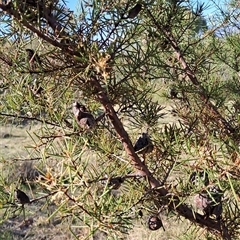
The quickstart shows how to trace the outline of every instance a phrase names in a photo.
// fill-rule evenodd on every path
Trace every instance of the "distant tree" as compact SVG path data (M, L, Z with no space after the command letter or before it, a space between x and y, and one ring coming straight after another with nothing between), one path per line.
M147 1L134 4L130 1L105 1L81 2L78 15L69 10L64 2L56 0L22 1L1 1L1 32L2 46L0 51L2 83L5 90L0 99L1 103L0 113L2 121L15 123L22 120L41 123L39 129L32 135L33 145L29 150L29 159L34 160L42 167L35 187L42 190L50 200L58 205L52 217L57 215L63 219L69 219L71 231L77 239L78 231L71 227L71 222L78 221L89 227L88 237L100 230L106 232L109 237L121 238L120 233L125 234L135 224L134 220L142 216L149 216L148 224L149 230L156 230L165 225L163 219L165 215L180 217L206 230L205 235L217 239L236 239L240 232L239 189L239 110L236 95L240 82L234 81L237 77L239 54L238 34L226 34L220 37L215 32L226 28L234 19L240 19L234 13L230 13L218 22L217 26L208 27L203 16L204 4L197 4L195 8L184 1ZM159 120L167 118L164 106L174 105L173 110L177 116L177 122L161 124ZM174 89L177 93L177 99L166 98L164 81L170 86L174 81ZM9 195L3 193L12 191L3 181L1 200L5 205L9 200ZM15 186L16 182L9 182L10 186ZM220 46L224 46L225 53Z

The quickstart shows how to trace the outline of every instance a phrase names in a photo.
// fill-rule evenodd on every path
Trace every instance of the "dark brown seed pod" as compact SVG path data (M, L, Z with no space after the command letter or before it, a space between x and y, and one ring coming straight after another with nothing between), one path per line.
M117 178L113 178L109 180L108 186L115 190L119 189L124 181L124 178L120 177L115 177Z
M153 215L149 217L148 222L148 228L153 231L160 229L162 226L164 231L165 231L165 230L162 223L161 219L157 216L155 215Z
M88 129L92 129L96 124L96 122L92 114L88 112L87 111L85 106L84 105L80 105L78 102L74 102L73 105L73 113L78 124L81 128Z
M15 190L16 194L16 197L21 204L23 205L27 203L30 203L30 201L29 197L26 195L27 194L22 191L18 189Z
M138 215L141 219L143 217L143 213L141 209L138 211Z
M37 66L38 65L36 64L41 65L41 61L39 56L38 55L34 50L30 49L26 49L27 54L27 58L29 62L30 66L31 68L32 66L32 68Z
M136 17L142 9L142 5L138 3L131 9L130 9L126 18L132 19Z
M178 97L178 91L174 88L172 87L170 90L170 96L173 100L174 99Z
M210 217L211 215L215 215L216 219L219 220L221 219L222 209L222 203L221 198L222 200L223 193L219 188L219 187L214 185L209 187L208 188L208 189L196 195L195 195L194 199L195 205L198 209L202 210L204 214L206 219Z
M134 145L134 151L139 154L144 154L152 152L154 147L150 138L148 134L146 133L142 133L140 137L139 137Z

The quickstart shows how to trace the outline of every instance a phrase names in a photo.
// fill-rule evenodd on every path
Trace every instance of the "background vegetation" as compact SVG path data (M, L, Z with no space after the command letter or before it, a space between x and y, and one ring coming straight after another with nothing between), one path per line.
M1 1L1 47L0 51L1 67L0 111L1 129L1 176L0 180L1 234L2 239L112 239L239 239L240 232L239 187L240 166L239 150L240 102L239 97L240 79L239 2L229 1L224 11L220 9L211 19L205 19L204 12L208 6L202 3L174 0L138 1L81 1L79 13L70 12L65 2L56 0L22 1ZM198 208L195 197L209 194L209 186L217 186L221 195L221 201L210 207L221 205L224 210L219 218ZM91 113L96 122L96 127L81 126L79 117L74 116L72 108L75 101L86 106L85 112ZM16 188L23 190L30 198L31 204L19 204L14 194ZM136 142L142 132L150 136L143 151L137 151ZM197 184L190 176L202 172L208 175L209 181L199 180ZM158 219L155 225L148 226L152 216Z

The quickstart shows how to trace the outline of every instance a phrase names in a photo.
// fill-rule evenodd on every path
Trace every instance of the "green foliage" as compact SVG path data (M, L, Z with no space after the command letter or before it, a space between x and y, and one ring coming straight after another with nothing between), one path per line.
M233 8L218 20L216 27L207 27L207 21L203 16L205 8L204 4L191 4L184 1L155 1L141 2L142 8L135 18L127 18L129 10L135 6L129 1L104 1L80 2L80 13L73 13L60 1L16 1L1 5L1 22L7 24L1 34L2 45L0 50L1 74L0 116L2 124L25 125L36 125L33 131L28 131L33 144L26 146L26 155L16 157L20 164L10 173L6 172L1 176L0 189L1 208L4 208L4 221L14 214L14 209L20 209L13 196L14 189L24 187L27 192L31 193L31 207L38 203L45 209L47 222L59 221L67 224L70 231L76 239L82 236L87 239L100 233L114 239L123 239L135 225L139 218L139 211L143 212L144 218L154 215L164 218L163 226L168 221L177 221L177 217L183 217L197 226L192 228L184 235L185 239L200 238L196 229L203 228L205 239L221 238L226 239L234 238L239 235L240 224L239 199L239 100L239 30L237 23L239 17ZM212 214L209 219L201 210L194 211L193 197L206 191L207 187L202 184L189 187L189 177L193 171L207 171L211 185L217 185L224 192L222 217L220 223ZM73 116L72 105L75 100L86 107L84 111L92 114L97 123L95 128L85 129L78 125L77 116ZM133 145L142 132L147 132L154 146L153 151L146 154L134 152ZM170 86L177 92L176 96L169 96L167 90ZM3 158L1 169L10 169ZM26 49L34 49L32 57Z

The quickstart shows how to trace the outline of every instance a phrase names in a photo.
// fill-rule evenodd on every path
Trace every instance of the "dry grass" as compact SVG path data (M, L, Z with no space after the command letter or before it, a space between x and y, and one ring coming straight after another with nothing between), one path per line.
M16 240L21 239L39 240L48 239L56 240L67 239L74 239L68 228L68 223L55 218L48 221L47 215L51 214L57 206L53 204L46 209L42 208L45 202L36 202L36 203L25 206L27 219L29 224L23 224L23 217L22 213L14 218L11 218L4 222L0 227L0 239L8 240L12 239ZM1 149L0 156L7 162L15 158L26 156L28 155L25 148L26 145L31 145L32 141L27 132L28 131L30 132L37 129L40 126L35 126L32 128L28 126L23 127L7 126L0 126ZM178 239L178 236L182 236L189 226L188 221L179 222L173 219L167 219L163 215L164 226L166 230L165 232L161 229L155 232L148 230L146 225L147 219L145 215L142 219L137 221L134 227L130 232L129 235L124 237L124 239L131 240L137 239L140 240L163 240ZM108 239L105 234L98 232L91 239L100 240ZM83 228L79 228L78 233L79 239L84 239L83 236L87 236ZM30 199L37 197L28 192ZM168 109L165 110L169 118L170 118Z
M38 202L26 206L26 214L29 224L23 224L23 214L19 215L15 218L11 218L4 222L0 227L0 239L8 240L12 239L16 240L20 239L39 240L50 239L54 240L69 239L75 239L71 234L68 227L69 226L69 222L53 218L49 222L47 215L49 216L57 207L55 204L42 208L45 202ZM165 233L162 228L157 231L151 231L148 229L146 224L148 216L143 216L143 219L137 221L133 228L127 236L117 238L115 239L140 240L161 240L194 239L193 235L188 236L188 230L191 226L189 222L183 219L176 219L176 217L170 218L166 216L162 216L163 223L166 230ZM32 132L40 127L36 125L32 127L27 125L22 127L10 126L0 126L0 135L1 145L0 157L5 160L4 162L10 161L20 156L28 158L28 153L24 147L33 143L27 132ZM162 125L176 122L177 118L171 114L172 105L168 105L163 111L167 115L158 121ZM72 225L72 227L76 229L79 239L85 239L86 235L86 229L82 228L81 229L77 223L76 228ZM99 232L89 239L99 240L110 239L105 234ZM33 192L28 192L31 199L35 197Z
M16 158L20 156L26 156L27 154L25 147L33 143L29 136L28 132L31 132L40 126L36 126L36 125L32 127L27 125L28 126L23 127L23 126L16 127L16 126L7 125L5 126L0 126L0 158L2 158L5 160L10 160L14 158Z
M133 230L130 232L126 239L129 240L136 240L134 239L143 240L175 240L179 239L180 236L183 236L185 232L186 232L190 225L187 221L176 221L176 219L172 218L168 219L165 217L162 218L164 225L165 231L161 228L162 229L156 231L152 231L148 229L145 222L141 223L143 224L138 223L134 226Z

